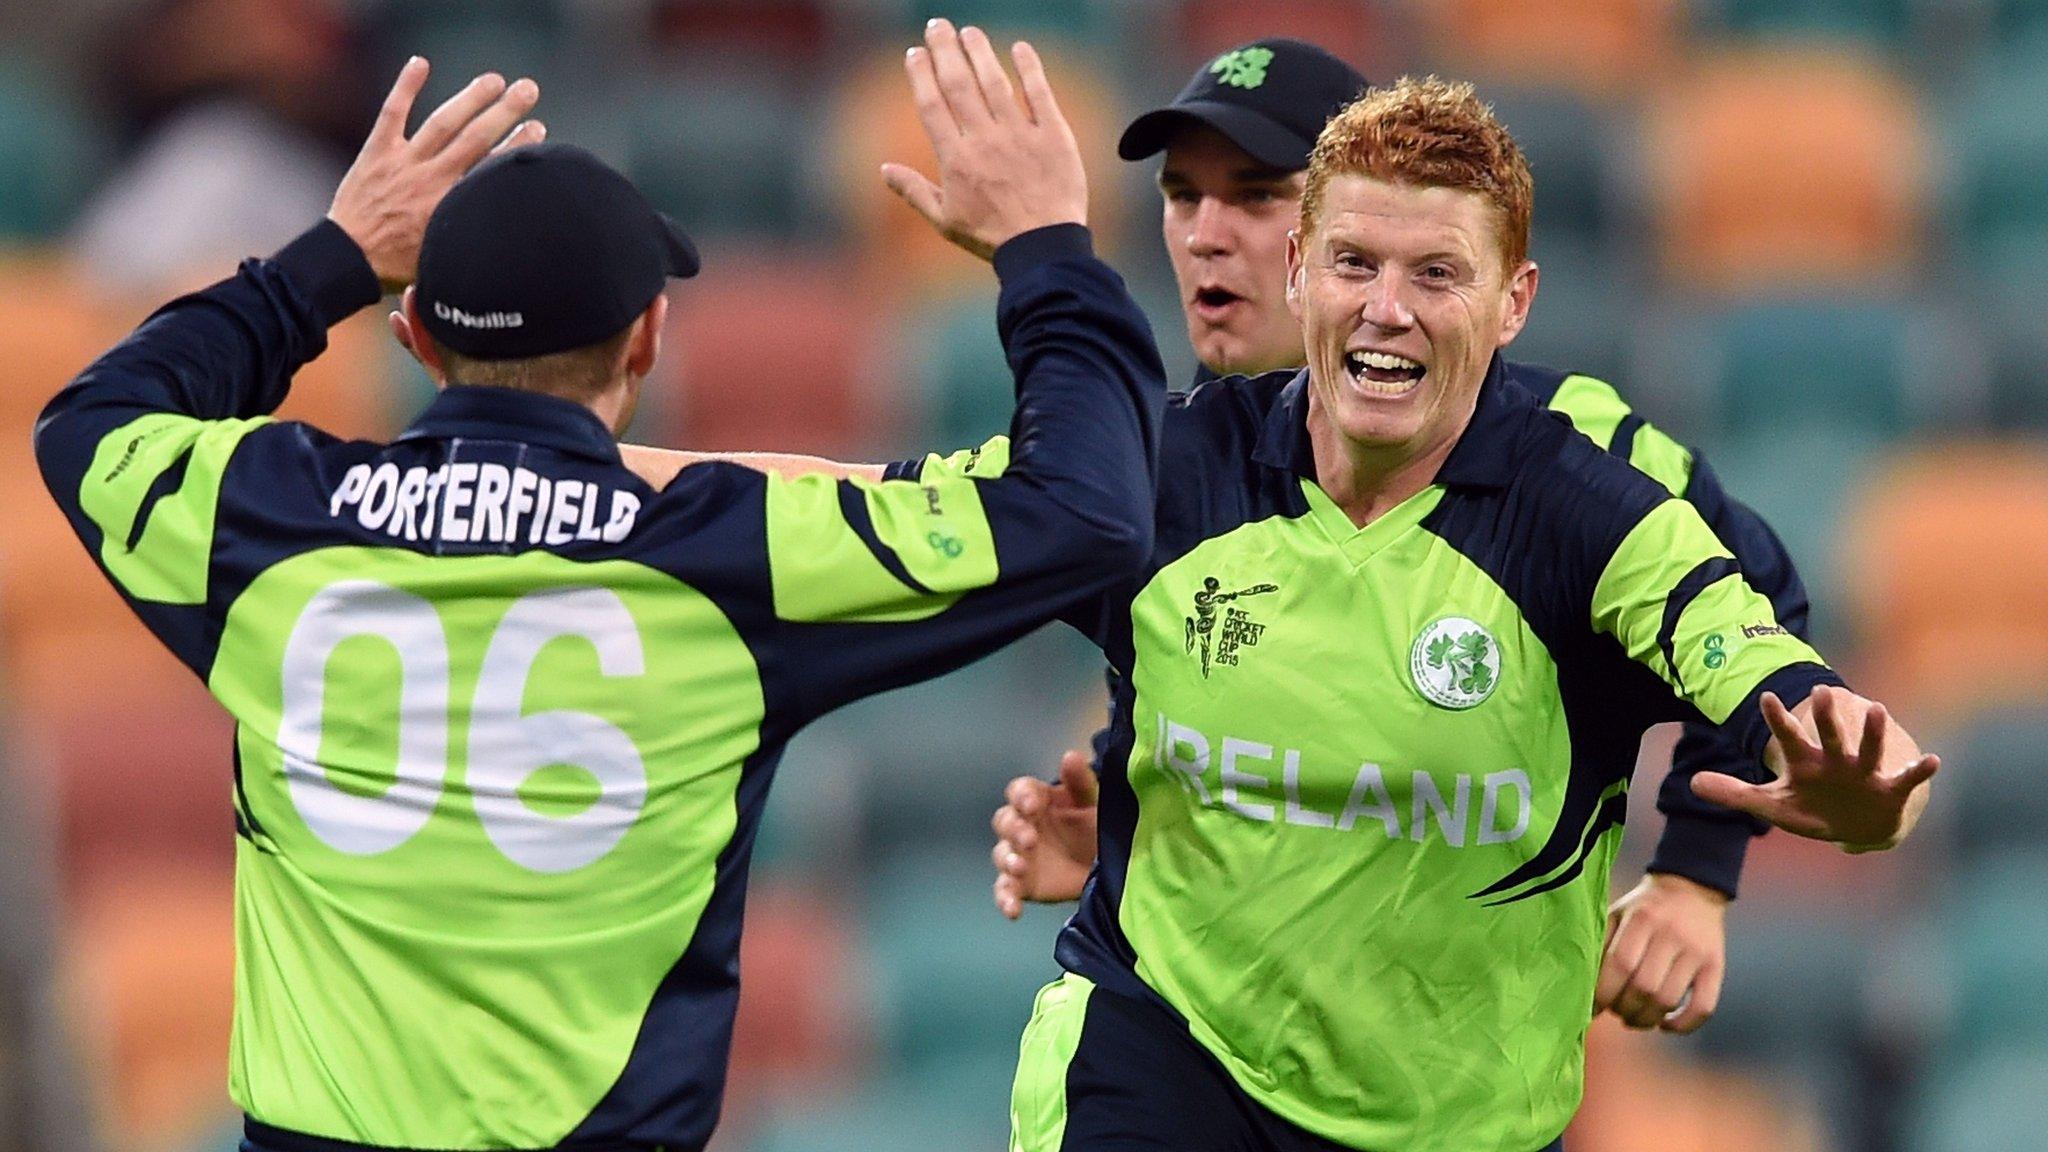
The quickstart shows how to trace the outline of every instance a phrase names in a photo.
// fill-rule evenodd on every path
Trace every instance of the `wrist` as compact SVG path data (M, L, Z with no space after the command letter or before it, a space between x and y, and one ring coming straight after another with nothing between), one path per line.
M1704 900L1717 909L1725 909L1731 902L1731 896L1717 888L1674 873L1662 872L1648 872L1644 881L1653 889Z
M381 298L381 285L360 244L338 223L329 216L287 244L270 258L305 297L322 323L330 327Z

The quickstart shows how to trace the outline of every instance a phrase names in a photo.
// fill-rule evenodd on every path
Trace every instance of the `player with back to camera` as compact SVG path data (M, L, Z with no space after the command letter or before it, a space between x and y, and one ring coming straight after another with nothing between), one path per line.
M1002 284L997 317L1016 371L1021 445L1003 478L857 483L708 464L656 490L622 467L615 441L659 352L667 280L697 271L692 245L617 172L519 122L539 97L531 81L482 76L405 135L427 64L407 64L324 220L275 255L160 310L50 402L34 432L44 479L86 547L145 623L235 716L236 1008L229 1080L252 1152L345 1152L372 1149L702 1149L717 1118L735 1005L742 893L764 796L785 741L811 719L849 700L956 668L1043 623L1076 593L1121 578L1148 554L1163 370L1141 311L1090 249L1080 157L1029 45L1016 46L1022 100L985 48L983 114L956 120L925 107L940 162L938 224L993 264ZM438 384L437 399L392 443L346 442L269 416L333 324L403 286L396 331Z

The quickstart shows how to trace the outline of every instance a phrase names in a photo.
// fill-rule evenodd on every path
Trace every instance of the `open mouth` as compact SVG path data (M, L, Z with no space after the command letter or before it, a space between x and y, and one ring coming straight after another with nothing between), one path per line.
M1419 362L1393 354L1366 350L1351 350L1346 352L1344 362L1347 373L1363 391L1386 395L1400 395L1412 389L1425 375L1427 369Z
M1244 298L1235 293L1221 287L1204 287L1197 290L1194 296L1195 303L1200 307L1207 310L1221 310L1232 304L1241 302Z

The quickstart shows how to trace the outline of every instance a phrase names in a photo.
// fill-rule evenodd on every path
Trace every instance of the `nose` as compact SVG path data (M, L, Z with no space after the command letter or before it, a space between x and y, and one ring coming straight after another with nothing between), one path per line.
M1373 278L1365 288L1365 294L1360 311L1361 321L1384 331L1396 332L1414 327L1415 319L1411 304L1406 295L1407 283L1405 277L1383 273Z
M1199 201L1195 212L1189 223L1185 243L1190 254L1199 257L1212 257L1226 254L1233 248L1233 234L1226 217L1227 207L1219 198L1204 195Z

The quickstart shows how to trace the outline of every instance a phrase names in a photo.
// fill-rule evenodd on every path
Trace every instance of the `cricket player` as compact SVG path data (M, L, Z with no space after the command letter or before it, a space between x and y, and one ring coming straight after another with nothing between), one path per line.
M1517 147L1468 87L1427 80L1368 94L1324 129L1305 173L1299 230L1288 239L1285 298L1303 334L1308 368L1198 388L1168 407L1154 557L1139 578L1065 615L1100 643L1119 677L1101 786L1097 865L1055 955L1068 974L1042 992L1024 1040L1012 1105L1013 1148L1026 1152L1150 1149L1323 1149L1526 1152L1555 1146L1582 1092L1584 1036L1599 974L1606 886L1639 739L1651 723L1704 720L1773 778L1761 786L1724 772L1701 772L1690 787L1706 799L1857 851L1896 845L1915 824L1937 766L1880 707L1855 695L1781 619L1694 507L1545 410L1499 355L1527 321L1539 274L1527 257L1533 183ZM899 475L1000 473L1002 443L890 470Z
M716 1122L733 1019L743 885L767 787L789 736L839 703L956 668L1047 621L1060 606L1129 574L1148 554L1163 373L1146 323L1116 275L1091 255L1082 162L1030 47L1015 47L1021 97L983 41L970 106L919 99L941 163L939 183L920 186L945 233L993 262L1002 286L997 319L1017 378L1018 434L1004 476L889 483L777 478L738 465L705 465L656 490L622 466L615 441L658 354L668 281L697 271L696 251L624 178L581 150L538 142L534 84L485 75L405 134L427 64L407 64L324 222L218 285L168 304L54 398L35 427L35 450L50 491L93 556L147 626L196 672L234 717L237 973L230 1084L255 1152L379 1149L702 1149ZM333 324L403 287L397 332L441 388L436 400L392 443L348 442L270 416ZM912 53L913 67L946 53L949 76L968 66L951 42Z
M1366 88L1366 77L1318 46L1287 38L1267 38L1233 48L1198 69L1175 99L1132 120L1118 146L1126 161L1165 155L1159 171L1163 237L1180 293L1188 337L1201 365L1195 382L1299 367L1305 360L1302 332L1285 299L1287 235L1296 225L1310 149L1327 118ZM1726 904L1736 896L1747 846L1768 824L1697 798L1689 783L1700 771L1746 772L1746 759L1708 724L1687 724L1656 802L1667 819L1645 879L1614 905L1594 1010L1612 1010L1627 1026L1688 1033L1703 1025L1717 1008L1724 971ZM1706 462L1634 413L1610 384L1586 375L1509 361L1507 374L1597 442L1692 503L1795 635L1806 636L1807 594L1782 543L1758 515L1726 494ZM1110 728L1096 735L1093 753L1067 752L1056 784L1021 776L1006 789L1006 802L994 817L997 906L1014 919L1025 901L1065 902L1077 899L1095 860L1095 782Z

